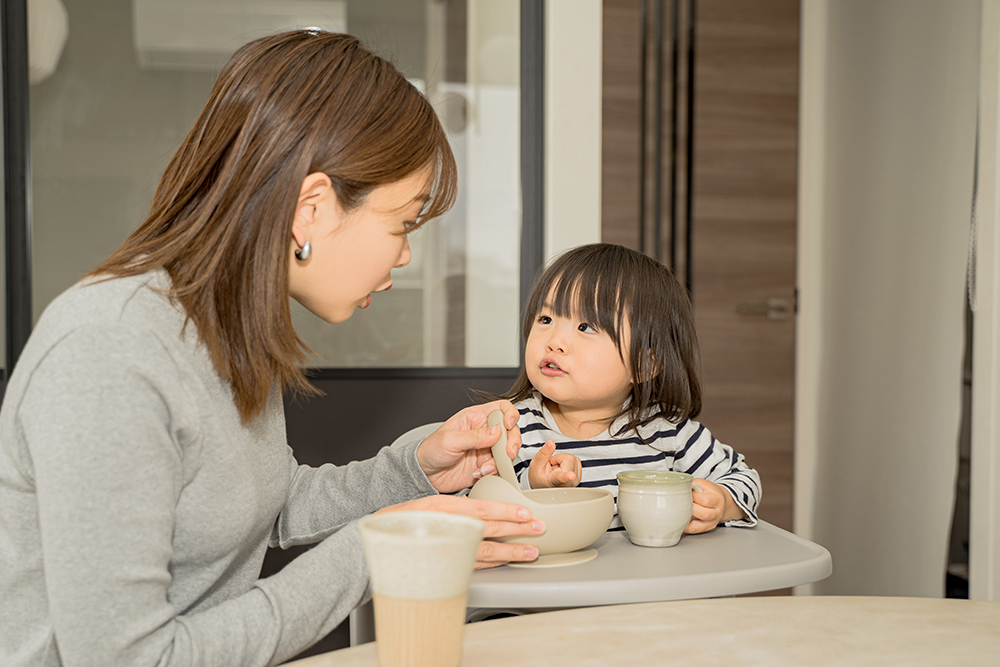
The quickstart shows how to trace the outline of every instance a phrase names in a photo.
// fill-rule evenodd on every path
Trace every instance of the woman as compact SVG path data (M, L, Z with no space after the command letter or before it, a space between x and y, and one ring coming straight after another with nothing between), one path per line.
M329 322L341 322L391 284L390 271L411 258L406 234L452 206L456 185L455 162L432 108L392 66L365 50L350 36L302 30L261 39L240 49L224 68L199 119L165 171L146 220L112 256L50 305L33 333L8 384L0 423L0 665L265 665L285 661L333 629L366 594L367 576L354 519L376 510L423 509L469 513L487 520L487 536L540 533L545 528L521 507L436 495L462 489L494 469L489 449L501 432L485 429L487 412L500 406L512 437L511 454L519 447L516 410L506 402L466 409L421 443L385 449L372 460L315 469L297 465L285 441L282 391L310 392L300 366L307 350L290 325L289 295ZM267 545L318 544L271 578L257 580ZM479 566L534 558L534 548L484 541Z

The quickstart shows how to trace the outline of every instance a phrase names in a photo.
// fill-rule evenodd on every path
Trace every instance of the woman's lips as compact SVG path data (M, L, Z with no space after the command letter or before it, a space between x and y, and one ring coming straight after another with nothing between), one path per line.
M363 309L366 308L371 304L372 300L372 294L370 293L365 299L364 303L359 307ZM374 292L380 292L387 291L391 288L392 284L391 282L385 287L374 290Z

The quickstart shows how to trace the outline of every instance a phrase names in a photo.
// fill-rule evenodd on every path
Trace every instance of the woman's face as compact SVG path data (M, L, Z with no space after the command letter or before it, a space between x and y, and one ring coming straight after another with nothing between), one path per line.
M332 323L343 322L350 318L356 308L366 308L371 302L371 293L388 290L392 285L391 269L409 264L411 254L407 234L416 224L420 212L429 197L433 174L429 167L399 181L378 187L370 193L363 203L350 212L343 212L332 186L327 185L314 192L307 186L314 175L306 179L293 227L292 253L308 239L312 247L311 257L305 262L298 261L293 254L290 261L290 295L320 318Z

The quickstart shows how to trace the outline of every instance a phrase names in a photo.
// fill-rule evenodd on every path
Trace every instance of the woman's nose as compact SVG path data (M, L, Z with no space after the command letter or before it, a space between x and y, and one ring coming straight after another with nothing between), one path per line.
M406 266L411 261L412 255L408 237L403 236L403 244L398 261L395 265L395 268L400 268Z

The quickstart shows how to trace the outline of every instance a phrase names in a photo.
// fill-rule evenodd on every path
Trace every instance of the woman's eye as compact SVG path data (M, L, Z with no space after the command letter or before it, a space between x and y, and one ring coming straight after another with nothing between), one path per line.
M597 333L597 329L588 323L579 323L578 330L586 333Z

